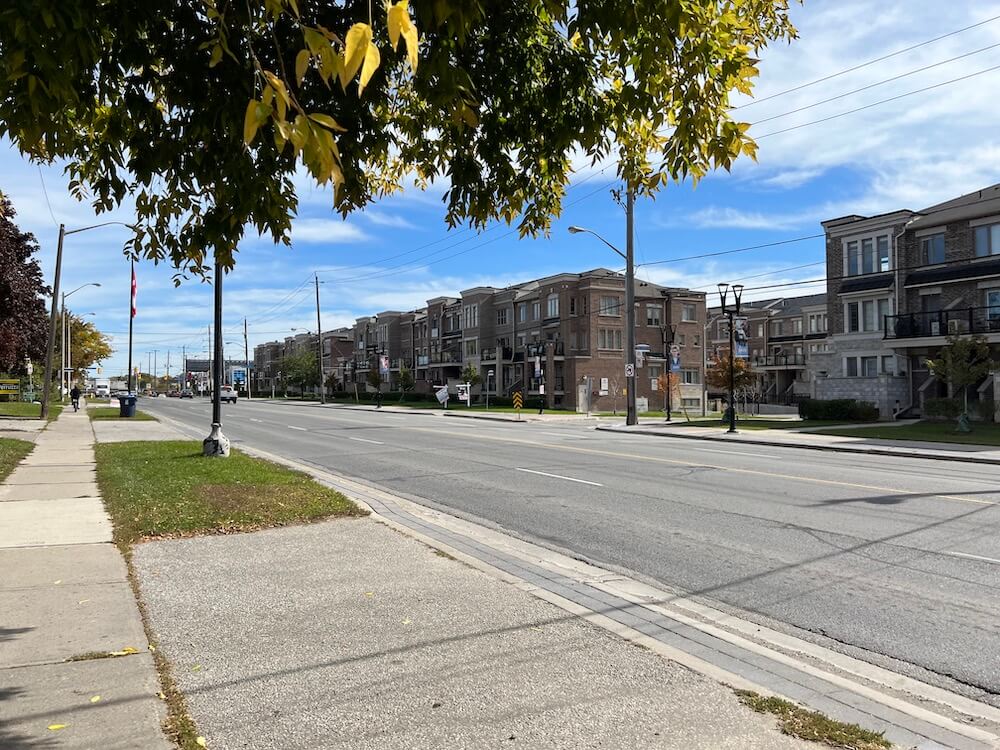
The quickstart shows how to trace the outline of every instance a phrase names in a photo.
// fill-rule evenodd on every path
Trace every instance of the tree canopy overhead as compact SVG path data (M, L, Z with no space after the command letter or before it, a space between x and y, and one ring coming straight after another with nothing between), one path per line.
M26 360L38 361L44 358L48 319L44 296L51 292L45 285L36 254L38 246L33 235L22 232L14 222L16 212L8 199L0 192L0 372L22 372Z
M201 274L209 251L228 267L247 226L287 244L297 201L293 178L302 167L317 181L335 185L334 209L345 215L415 179L420 184L447 177L447 222L482 226L490 220L518 221L522 234L545 232L560 206L572 173L571 158L616 159L619 177L640 193L654 193L671 179L700 176L755 150L746 125L729 117L730 93L750 94L759 52L770 42L794 38L786 0L392 0L383 4L362 0L170 0L148 4L125 0L7 0L0 9L0 131L33 159L67 159L71 190L105 212L134 195L138 225L129 250Z

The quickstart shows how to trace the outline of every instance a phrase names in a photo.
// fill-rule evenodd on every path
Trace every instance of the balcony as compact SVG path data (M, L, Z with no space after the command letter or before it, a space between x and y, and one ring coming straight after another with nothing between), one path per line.
M804 354L789 354L787 355L776 355L758 356L753 358L753 367L758 368L785 369L803 369L806 365L806 358Z
M457 353L453 352L440 352L430 355L430 364L461 364L462 360L461 356Z
M896 315L885 316L884 339L908 339L938 337L960 334L981 334L1000 333L1000 307L968 307L929 312L907 313Z

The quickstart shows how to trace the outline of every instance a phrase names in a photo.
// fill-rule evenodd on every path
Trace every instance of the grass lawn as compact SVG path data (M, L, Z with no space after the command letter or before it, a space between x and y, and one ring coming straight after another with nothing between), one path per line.
M139 421L157 421L155 417L147 413L137 410L134 417L130 418L124 418L119 416L120 412L120 408L117 406L113 407L97 407L88 409L87 411L91 420L110 420L129 419Z
M113 522L115 541L125 547L139 539L190 535L202 533L231 533L317 520L333 516L357 516L365 513L340 494L319 484L304 474L233 451L228 459L202 457L201 443L196 441L139 441L98 444L96 448L98 482Z
M821 427L831 425L842 425L846 423L842 420L785 420L749 417L749 418L737 418L737 430L772 430L803 429L813 427ZM676 420L677 426L706 427L718 427L725 430L728 423L723 423L721 417L709 419L699 419L688 422ZM824 435L830 432L824 430Z
M32 442L14 439L0 438L0 481L4 480L24 457L32 450L33 446Z
M992 445L1000 445L1000 425L991 423L973 423L971 433L960 433L955 431L955 422L934 422L926 421L904 426L875 426L864 428L850 428L830 430L824 430L818 434L878 439L924 441L967 444Z
M846 750L881 750L891 748L891 743L880 733L872 732L857 725L836 721L818 712L808 710L782 699L774 697L765 697L751 691L737 690L736 693L741 702L758 713L770 713L777 717L780 728L784 734Z
M37 403L19 402L0 402L0 417L5 416L39 418L40 416L41 405ZM58 417L63 407L59 403L50 402L49 407L49 420L54 419Z

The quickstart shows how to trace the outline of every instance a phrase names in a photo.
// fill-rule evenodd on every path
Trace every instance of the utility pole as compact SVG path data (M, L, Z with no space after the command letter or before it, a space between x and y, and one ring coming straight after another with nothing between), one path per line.
M637 425L636 390L635 316L634 242L634 192L629 186L626 193L626 304L627 350L626 354L627 409L627 425Z
M166 369L166 373L165 373L167 384L168 390L170 387L170 350L167 350Z
M252 391L251 370L249 362L248 345L248 340L247 321L245 317L244 322L244 342L246 373L247 395L248 400L252 398Z
M230 441L224 435L222 431L221 406L221 383L223 376L223 364L222 297L223 269L216 254L215 258L213 279L214 291L214 314L215 336L214 342L209 339L213 347L214 362L212 392L212 422L210 435L203 441L203 455L217 457L228 457L230 453Z
M184 390L188 387L187 382L187 374L188 372L186 356L186 345L182 345L182 358L183 372L181 378L180 377L181 385L180 390Z
M60 402L64 402L65 392L65 379L67 363L66 349L67 333L66 316L65 293L63 293L61 299L61 325L60 364Z
M158 390L158 375L157 377L158 368L157 357L158 351L154 349L153 354L153 359L152 382L152 390L156 393Z
M316 307L318 346L319 391L321 404L325 404L325 384L324 379L323 356L322 330L320 308L319 284L318 273L314 273L315 285Z
M48 403L49 401L53 360L54 356L54 345L56 333L56 323L60 290L61 268L65 230L64 224L60 224L52 296L52 301L50 317L50 328L47 346L43 390L41 397L41 404L40 419L47 419L49 410Z

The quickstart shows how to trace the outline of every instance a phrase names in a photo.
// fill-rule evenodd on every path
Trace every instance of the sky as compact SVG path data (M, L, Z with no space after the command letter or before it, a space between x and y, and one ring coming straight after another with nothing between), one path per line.
M730 172L714 173L696 185L670 185L654 199L636 203L635 240L638 279L713 292L718 282L744 282L748 299L823 292L824 283L781 285L823 278L825 272L821 221L847 214L867 215L905 208L916 210L1000 181L1000 129L996 125L995 91L1000 90L1000 3L975 0L808 0L792 9L800 39L768 48L762 55L755 100L733 101L759 144L758 162L741 159ZM612 198L614 170L580 172L548 237L518 240L517 231L500 223L482 232L446 229L441 193L409 189L344 220L332 211L330 193L301 181L299 215L293 220L292 249L251 235L242 243L234 271L224 279L225 356L242 356L244 319L250 346L316 328L314 272L319 272L323 330L349 325L358 317L384 311L421 307L427 299L480 285L503 286L556 273L620 267L619 258L593 236L568 234L569 225L583 225L624 248L625 214ZM121 250L128 230L114 226L67 237L61 278L64 292L96 282L73 293L67 304L111 337L116 354L104 364L104 375L125 373L127 356L129 265ZM206 356L212 312L212 287L192 280L175 289L171 266L137 263L138 299L133 355L144 371L155 350L158 373L163 374L168 353L175 373L183 347L190 356ZM69 195L61 165L32 165L6 141L0 141L0 189L14 202L18 225L38 238L43 271L51 284L59 222L73 228L110 220L131 221L128 206L101 216ZM761 245L772 246L687 261L681 258ZM858 65L858 69L803 86Z

